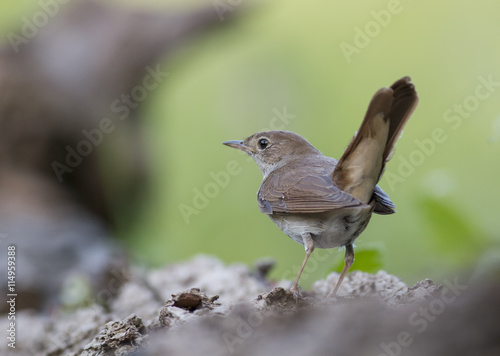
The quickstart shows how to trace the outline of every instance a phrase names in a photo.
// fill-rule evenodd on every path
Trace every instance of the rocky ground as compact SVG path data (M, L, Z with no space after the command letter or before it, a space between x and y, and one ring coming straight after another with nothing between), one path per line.
M500 284L478 280L467 285L457 277L451 278L441 286L425 279L410 288L399 279L382 271L374 275L354 271L347 276L335 300L327 297L338 276L333 274L315 283L311 291L304 291L302 297L296 300L287 289L289 281L274 283L265 278L271 264L261 263L254 271L242 264L225 265L213 257L199 256L186 262L151 271L134 270L126 275L116 272L116 281L111 280L107 288L100 291L94 303L85 308L72 311L55 311L48 315L24 311L17 312L15 349L8 347L8 340L0 344L0 354L5 355L269 355L423 355L500 355ZM9 321L6 315L0 318L0 328L8 331ZM128 279L118 293L113 289L122 277Z

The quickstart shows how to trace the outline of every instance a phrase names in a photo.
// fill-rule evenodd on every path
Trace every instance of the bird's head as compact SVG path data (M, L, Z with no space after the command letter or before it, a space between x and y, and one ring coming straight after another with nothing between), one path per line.
M266 131L256 133L241 141L226 141L223 144L233 148L236 148L246 153L252 157L259 167L262 173L265 177L272 171L284 164L294 159L298 159L303 155L316 155L321 153L305 139L299 135L288 131Z

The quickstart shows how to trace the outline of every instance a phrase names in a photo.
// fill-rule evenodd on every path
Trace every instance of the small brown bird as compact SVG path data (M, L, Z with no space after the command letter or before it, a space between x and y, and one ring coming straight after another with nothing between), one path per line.
M408 76L397 81L389 88L383 88L376 92L371 101L364 119L359 129L339 161L323 155L305 139L295 133L286 131L275 131L259 132L241 141L226 141L225 145L242 150L253 158L263 174L263 180L257 195L259 207L289 237L305 246L306 255L298 274L290 290L298 296L298 282L309 257L315 248L329 248L346 246L345 265L337 282L330 296L335 296L354 259L353 242L366 228L373 212L384 215L395 213L395 207L387 195L377 184L382 174L385 164L391 157L394 146L418 101L416 91Z

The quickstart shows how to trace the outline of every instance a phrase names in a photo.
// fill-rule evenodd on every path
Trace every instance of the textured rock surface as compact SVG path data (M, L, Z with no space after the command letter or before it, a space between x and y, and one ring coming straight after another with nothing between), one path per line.
M332 300L326 297L339 275L333 274L315 283L311 291L305 291L303 297L296 300L289 291L280 287L271 287L272 282L243 265L235 264L226 266L214 257L198 256L186 262L151 271L133 271L129 280L114 299L108 303L109 309L96 305L70 312L58 311L49 316L30 313L26 311L17 314L18 331L15 350L8 348L6 343L0 344L0 354L5 355L261 355L431 355L500 355L500 309L497 305L500 292L499 283L478 283L469 287L455 277L438 286L426 279L411 287L406 286L401 280L382 271L374 275L353 271L346 279L337 298ZM8 321L6 315L0 319L0 329L8 329Z

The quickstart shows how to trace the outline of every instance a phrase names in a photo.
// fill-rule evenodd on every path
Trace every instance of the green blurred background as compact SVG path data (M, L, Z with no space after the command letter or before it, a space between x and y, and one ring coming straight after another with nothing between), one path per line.
M272 256L277 262L272 278L293 278L304 256L304 249L281 232L257 207L256 196L262 176L255 164L236 151L222 145L223 141L243 138L274 125L299 133L326 155L339 158L363 118L368 103L375 91L406 75L410 75L420 96L420 102L403 135L380 183L398 207L397 215L374 216L369 226L356 242L357 260L352 268L372 271L382 268L410 283L427 277L439 281L500 256L498 217L500 158L500 27L498 1L321 1L233 1L151 1L117 1L131 6L164 10L173 7L224 4L241 13L228 26L190 43L161 65L171 75L149 98L144 115L151 160L152 185L143 206L137 207L133 223L124 222L118 234L130 245L136 259L150 265L158 265L186 259L200 253L215 255L227 262L251 263L262 257ZM3 4L0 19L1 36L18 27L22 17L37 11L38 3L8 1ZM328 256L312 266L300 282L306 287L341 265L344 251L333 250ZM211 176L227 170L228 162L238 171L220 188ZM208 189L206 207L199 209L193 206L194 191ZM483 79L498 84L478 91L484 99L477 99L477 88ZM179 208L189 206L197 211L188 217ZM430 143L437 129L439 142ZM454 113L458 105L465 107L461 114ZM344 54L347 46L356 51L349 55ZM289 122L278 120L284 112ZM111 187L120 181L109 178ZM361 38L360 31L371 36ZM411 162L411 170L402 162ZM229 10L222 21L228 21Z

